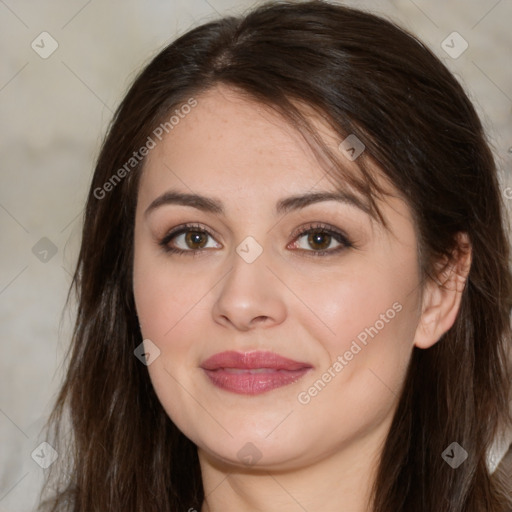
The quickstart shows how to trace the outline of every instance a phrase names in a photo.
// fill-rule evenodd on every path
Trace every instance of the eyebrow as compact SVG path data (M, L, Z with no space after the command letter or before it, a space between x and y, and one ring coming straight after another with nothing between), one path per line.
M316 192L292 196L279 200L275 209L276 214L284 214L292 211L301 209L313 204L326 201L335 201L351 205L361 210L366 214L370 214L370 208L365 202L355 195L347 191L339 191L335 192ZM173 204L192 207L205 212L224 216L225 212L222 202L217 199L196 194L183 193L174 190L170 190L158 197L149 205L144 214L145 217L161 206Z

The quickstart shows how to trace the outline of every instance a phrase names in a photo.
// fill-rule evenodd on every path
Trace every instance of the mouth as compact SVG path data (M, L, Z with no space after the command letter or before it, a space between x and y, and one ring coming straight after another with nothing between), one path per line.
M254 352L244 353L229 351L217 354L209 358L200 365L212 384L224 390L240 394L254 395L266 392L295 382L301 378L314 367L308 363L300 362L289 359L272 352Z

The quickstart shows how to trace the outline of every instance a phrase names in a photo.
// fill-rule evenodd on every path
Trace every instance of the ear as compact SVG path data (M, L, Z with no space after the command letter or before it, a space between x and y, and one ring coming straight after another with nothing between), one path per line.
M458 245L453 255L452 262L443 261L438 264L438 273L435 280L429 278L424 287L421 316L414 336L414 345L423 349L431 347L453 326L459 310L462 294L464 290L471 263L472 250L467 233L460 232L457 236Z

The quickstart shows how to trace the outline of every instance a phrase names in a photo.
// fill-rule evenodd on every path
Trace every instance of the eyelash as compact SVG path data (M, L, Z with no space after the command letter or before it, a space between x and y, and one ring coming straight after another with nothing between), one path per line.
M311 250L299 249L301 252L312 253L307 256L319 257L317 256L329 256L340 252L346 249L356 247L346 235L333 226L321 223L316 223L305 228L301 228L292 234L294 242L303 236L312 233L329 235L341 245L334 249L324 250ZM186 224L177 228L166 234L164 238L157 243L166 253L181 255L186 255L194 257L207 249L195 249L185 250L169 246L169 242L174 238L189 231L203 233L213 238L209 231L196 224Z

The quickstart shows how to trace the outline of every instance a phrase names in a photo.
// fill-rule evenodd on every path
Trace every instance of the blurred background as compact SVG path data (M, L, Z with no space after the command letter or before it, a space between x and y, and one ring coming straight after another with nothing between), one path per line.
M0 333L3 358L0 362L0 512L27 512L35 509L45 470L40 461L50 462L52 453L41 432L63 374L62 360L69 343L74 308L63 309L79 247L83 206L101 141L114 111L138 71L164 46L192 27L222 15L242 13L261 2L237 0L149 0L143 1L53 0L32 3L26 0L0 0L0 229L2 244L0 271ZM464 86L482 118L499 166L502 191L510 209L512 201L512 168L512 30L512 0L361 0L340 2L384 15L419 36L446 64Z

